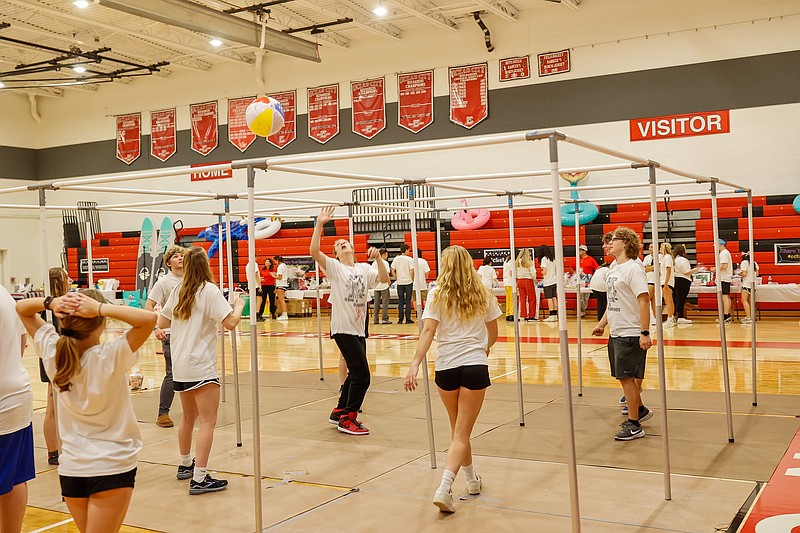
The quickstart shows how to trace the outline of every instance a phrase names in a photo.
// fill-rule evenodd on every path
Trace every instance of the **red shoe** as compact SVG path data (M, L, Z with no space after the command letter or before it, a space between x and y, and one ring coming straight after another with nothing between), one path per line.
M346 414L346 410L342 408L334 408L331 413L329 417L329 423L334 424L338 424L342 416Z
M342 416L339 421L337 429L341 432L353 435L368 435L370 431L357 420L357 412L352 412Z

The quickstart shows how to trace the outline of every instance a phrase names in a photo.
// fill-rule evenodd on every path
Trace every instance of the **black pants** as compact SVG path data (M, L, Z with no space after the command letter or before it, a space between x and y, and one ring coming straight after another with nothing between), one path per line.
M262 317L264 312L266 300L269 299L270 305L270 313L273 318L275 318L277 309L275 302L275 285L262 285L262 298L257 314L258 317Z
M398 320L402 320L411 321L411 302L413 291L413 284L406 285L397 285L398 305Z
M674 299L675 309L678 318L685 318L684 309L687 297L690 291L691 281L687 279L675 276Z
M165 361L165 375L160 390L159 415L168 414L174 399L174 391L171 354L170 339L170 335L166 334L166 341L162 341L162 348Z
M358 412L361 407L370 384L370 373L366 353L366 338L347 334L334 334L332 336L344 358L348 369L348 375L342 387L337 409L345 409L347 413Z
M597 316L599 322L604 315L606 311L607 305L607 293L595 290L593 290L592 293L597 301Z

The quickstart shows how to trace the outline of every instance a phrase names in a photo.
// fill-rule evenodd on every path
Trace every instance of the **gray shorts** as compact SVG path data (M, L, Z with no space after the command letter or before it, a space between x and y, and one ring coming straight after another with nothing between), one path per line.
M635 337L610 337L608 344L608 352L612 376L618 379L633 378L644 379L646 359L646 351L641 348L639 342L639 336Z

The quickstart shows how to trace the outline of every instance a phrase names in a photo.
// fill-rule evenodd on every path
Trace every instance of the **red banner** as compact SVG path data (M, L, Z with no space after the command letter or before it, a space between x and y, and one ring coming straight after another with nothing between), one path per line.
M332 138L339 133L339 103L338 94L339 86L336 84L322 87L308 89L308 123L309 137L323 144L327 142Z
M191 182L198 181L203 181L233 178L233 169L226 169L228 170L207 171L195 172L191 173L190 178ZM192 168L203 167L214 164L230 163L232 161L222 161L214 163L207 163L190 165Z
M629 120L630 137L631 141L651 140L730 133L730 122L728 110L717 111L636 119Z
M164 162L176 153L176 110L174 108L151 112L151 155L163 162Z
M386 128L385 93L385 82L383 77L356 82L351 82L352 104L352 131L368 139L372 138Z
M243 98L228 100L228 141L242 152L243 152L256 140L256 134L252 133L247 124L245 113L247 108L255 99L255 97L245 97Z
M271 144L281 149L296 139L296 90L269 94L267 95L273 98L280 103L284 111L284 125L278 133L267 137L267 141Z
M499 63L500 69L500 82L517 79L523 79L530 78L530 60L528 56L501 59Z
M133 113L135 114L121 115L116 116L116 158L129 165L141 155L141 113Z
M486 63L458 67L450 67L449 72L450 100L450 120L454 123L464 127L470 129L488 117L488 67Z
M216 101L190 105L191 137L192 138L191 145L192 150L206 156L218 146L218 105Z
M571 71L570 52L568 49L561 51L537 55L538 65L538 73L540 77L567 72Z
M418 133L433 122L433 70L402 74L398 74L398 125L414 133Z

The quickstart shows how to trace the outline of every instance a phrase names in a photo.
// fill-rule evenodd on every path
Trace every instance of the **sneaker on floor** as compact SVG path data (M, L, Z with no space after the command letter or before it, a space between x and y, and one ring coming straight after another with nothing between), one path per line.
M621 410L621 414L627 416L629 413L629 409L627 405L624 405Z
M402 324L404 323L403 319L399 319L397 322L397 324Z
M536 317L528 317L524 320L529 321L538 321L538 318Z
M288 321L288 315L285 313L278 316L277 320L280 321Z
M544 322L558 322L558 316L556 315L549 315L548 317L544 319Z
M169 428L174 427L174 423L171 419L167 413L163 414L159 414L157 418L156 425L163 428Z
M191 465L189 466L178 465L177 470L177 480L184 480L191 479L193 476L195 464L194 458Z
M512 315L507 315L505 319L506 321L513 322L514 320L514 316Z
M741 321L742 324L748 324L752 323L752 319L748 317L744 317L746 318L742 318Z
M619 403L623 405L625 405L627 403L626 400L626 396L624 395L619 399Z
M339 420L337 429L341 432L352 435L369 435L369 430L361 424L361 422L357 420L357 413L353 412L345 416L343 415Z
M663 322L663 326L666 327L673 327L676 325L675 321L673 317L669 317L666 321Z
M678 318L677 323L679 325L689 325L693 323L692 321L685 318Z
M471 495L478 495L481 493L482 485L482 481L479 475L475 475L476 480L471 480L466 482L468 493Z
M615 440L628 441L646 436L645 435L644 429L634 424L627 419L622 425L620 430L615 436Z
M390 324L393 323L389 320L387 319L382 321L382 324Z
M433 501L434 505L438 507L442 512L453 513L456 511L453 500L452 492L450 490L446 493L441 490L437 489Z
M224 491L227 488L228 482L227 480L221 480L212 478L208 473L201 482L197 482L192 479L190 483L189 492L190 495L197 495L207 493Z
M414 320L408 319L406 320L406 324L413 324L416 322L412 321Z
M334 424L338 424L342 416L346 414L346 410L342 408L342 409L338 408L334 408L331 413L329 417L329 423Z
M638 422L639 420L640 424L652 418L654 413L646 407L642 406L639 410L639 417Z

